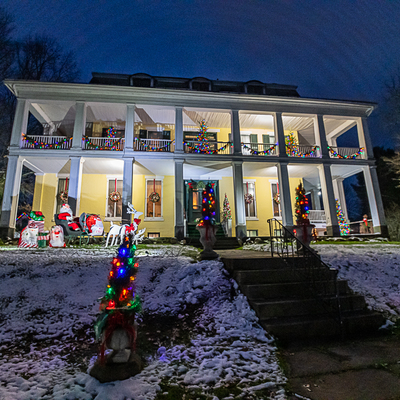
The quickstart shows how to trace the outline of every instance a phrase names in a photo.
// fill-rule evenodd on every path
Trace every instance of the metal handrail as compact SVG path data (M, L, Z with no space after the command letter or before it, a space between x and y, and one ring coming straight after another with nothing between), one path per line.
M337 281L338 271L334 268L329 267L314 250L301 241L277 219L273 218L266 221L269 223L271 251L271 256L277 255L283 259L292 270L307 286L314 297L321 301L325 308L339 324L341 333L343 334L343 325L340 300ZM336 300L334 308L331 302L326 301L328 295L332 295L332 285Z

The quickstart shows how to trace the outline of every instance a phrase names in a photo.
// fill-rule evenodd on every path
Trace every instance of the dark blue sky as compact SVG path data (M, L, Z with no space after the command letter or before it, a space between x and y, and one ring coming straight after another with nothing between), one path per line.
M169 1L147 0L2 0L1 5L14 16L16 24L15 37L21 37L29 33L44 33L54 36L66 49L75 51L82 73L81 80L88 83L92 71L126 73L144 72L155 75L191 77L203 76L213 79L249 80L256 79L270 83L297 84L300 96L381 102L385 84L400 68L400 1L376 0L355 1L347 0L300 0L296 1L282 0ZM371 128L374 145L392 145L391 138L386 138L375 118L371 117Z

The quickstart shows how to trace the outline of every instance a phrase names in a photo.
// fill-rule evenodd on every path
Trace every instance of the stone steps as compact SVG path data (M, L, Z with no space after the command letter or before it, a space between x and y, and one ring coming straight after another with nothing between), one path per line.
M267 253L264 257L259 253L251 257L223 257L222 260L226 268L238 283L241 290L247 297L251 306L259 317L261 325L269 332L277 336L280 340L287 341L302 340L312 338L351 336L376 331L384 323L383 315L368 310L363 296L353 293L345 280L334 280L337 271L327 268L316 259L312 260L312 268L304 268L305 264L309 259L295 259L286 260L279 257L272 257ZM338 302L335 294L339 296L342 324L339 323Z

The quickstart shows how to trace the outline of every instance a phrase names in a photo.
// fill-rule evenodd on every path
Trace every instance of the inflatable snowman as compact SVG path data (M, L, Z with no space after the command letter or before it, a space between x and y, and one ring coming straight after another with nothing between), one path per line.
M23 248L37 248L38 246L37 236L38 232L38 227L33 220L30 220L27 225L22 231L20 235L19 244L18 242L18 247Z
M50 237L50 241L49 246L54 248L57 247L66 247L66 245L64 241L64 236L63 229L62 227L58 225L59 226L54 226L51 228Z

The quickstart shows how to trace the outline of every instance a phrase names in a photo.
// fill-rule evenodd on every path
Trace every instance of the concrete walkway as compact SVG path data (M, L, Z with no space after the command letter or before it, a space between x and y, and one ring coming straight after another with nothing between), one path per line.
M317 345L293 345L280 350L281 363L288 379L288 389L293 393L304 397L288 396L289 400L305 398L315 400L400 400L400 337L390 336Z

